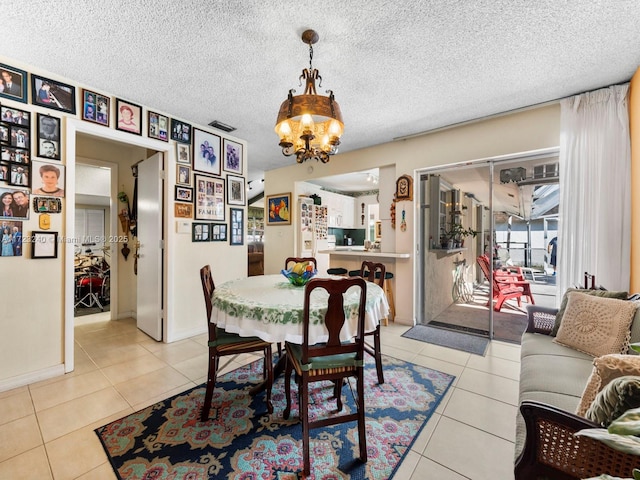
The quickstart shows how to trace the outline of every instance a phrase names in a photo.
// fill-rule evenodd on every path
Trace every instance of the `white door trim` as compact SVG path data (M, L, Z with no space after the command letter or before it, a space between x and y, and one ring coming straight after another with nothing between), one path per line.
M66 118L64 123L65 127L66 151L66 170L65 201L66 205L65 236L72 237L75 229L75 193L76 137L78 133L84 133L102 139L108 139L122 143L154 150L163 153L169 166L175 163L175 148L169 143L130 134L72 118ZM64 266L64 355L65 374L74 370L74 247L73 242L64 242L65 259ZM163 332L169 331L167 315L164 315ZM166 216L166 199L163 210ZM163 274L166 280L166 267ZM164 199L168 198L166 190ZM165 266L167 266L165 249ZM165 182L165 191L168 186ZM117 199L117 195L112 200Z

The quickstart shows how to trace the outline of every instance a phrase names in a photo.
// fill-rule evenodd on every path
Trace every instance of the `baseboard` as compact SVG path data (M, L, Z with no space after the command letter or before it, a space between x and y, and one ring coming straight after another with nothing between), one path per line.
M194 336L208 333L208 328L207 330L206 326L203 328L192 329L187 331L179 331L181 332L171 334L166 340L167 343L170 343L182 340L187 339Z
M127 311L129 312L120 312L116 317L118 320L130 318L137 319L137 317L136 312L132 311Z
M27 385L59 376L63 376L65 372L64 364L60 364L48 368L22 375L17 376L2 380L0 380L0 392L6 391Z

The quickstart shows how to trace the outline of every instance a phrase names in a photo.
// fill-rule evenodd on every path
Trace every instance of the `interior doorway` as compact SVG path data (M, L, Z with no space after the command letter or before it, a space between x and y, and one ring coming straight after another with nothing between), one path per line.
M526 305L532 303L555 307L556 283L546 250L548 243L557 233L557 219L559 203L557 148L499 159L484 160L459 166L430 169L420 172L420 214L418 231L420 238L418 293L416 310L418 323L510 342L518 343L526 325Z
M132 193L134 183L131 173L131 166L151 154L160 152L164 158L172 159L174 152L169 150L169 145L159 141L143 137L135 137L126 133L71 119L65 125L67 142L66 147L66 204L65 231L72 237L75 231L76 191L76 164L82 164L83 159L89 158L91 163L110 162L114 164L113 171L116 182L111 182L108 244L111 256L110 275L110 318L124 318L124 316L135 316L136 290L137 281L133 272L133 245L129 245L130 255L125 260L123 250L123 240L130 240L132 236L123 236L119 228L118 212L124 207L118 196L122 183L130 182L126 189ZM65 373L74 370L74 324L75 288L75 247L73 241L65 241L64 246L65 337L64 352ZM149 282L161 284L160 289L164 288L164 269ZM166 211L165 198L157 199L162 218ZM167 319L160 314L161 331L167 332ZM126 278L126 274L130 269L132 280ZM157 310L162 311L164 305L158 305ZM164 217L159 220L164 229ZM117 166L119 174L114 174Z

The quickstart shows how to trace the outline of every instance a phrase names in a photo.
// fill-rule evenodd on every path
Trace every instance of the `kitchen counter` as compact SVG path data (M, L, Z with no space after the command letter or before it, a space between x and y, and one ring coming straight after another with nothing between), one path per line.
M351 247L336 247L336 249L321 250L317 253L328 254L338 256L349 256L353 257L355 256L360 257L365 256L369 257L392 258L410 258L410 253L382 252L378 250L364 250L364 247L358 246L353 246Z

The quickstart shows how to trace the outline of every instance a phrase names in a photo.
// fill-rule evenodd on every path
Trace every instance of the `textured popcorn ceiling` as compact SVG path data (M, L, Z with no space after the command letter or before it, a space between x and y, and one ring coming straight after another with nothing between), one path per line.
M297 78L308 63L308 47L300 41L301 32L312 27L321 37L314 50L314 68L318 68L324 80L320 92L332 88L344 114L345 130L341 151L357 149L412 134L628 81L640 63L640 6L636 0L495 0L485 1L369 0L364 2L281 0L250 1L52 0L3 0L0 10L0 54L74 80L78 84L121 97L202 126L215 119L238 128L233 134L249 142L249 180L260 178L263 171L294 163L294 159L282 157L273 128L279 106L291 87L301 92Z

